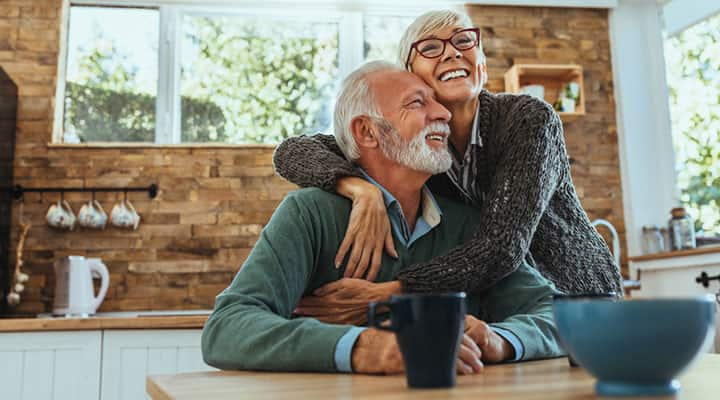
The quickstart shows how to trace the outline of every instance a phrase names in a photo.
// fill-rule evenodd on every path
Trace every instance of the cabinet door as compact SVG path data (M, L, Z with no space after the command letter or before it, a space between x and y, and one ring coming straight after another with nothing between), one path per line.
M712 281L707 289L694 280L703 272L712 276L720 274L720 253L705 254L688 257L679 257L630 263L631 276L640 278L641 284L641 290L631 292L634 298L682 297L690 297L710 294L714 296L720 289L720 282ZM720 353L720 308L718 306L716 316L716 328L714 344L710 349L711 352Z
M205 371L214 370L203 362L200 348L201 330L197 329L188 330L171 329L167 330L106 330L103 334L102 387L102 400L137 400L149 398L146 394L146 379L147 375Z
M64 399L95 400L99 399L101 335L101 331L58 331L56 332L34 332L0 333L0 398L7 399L29 400Z

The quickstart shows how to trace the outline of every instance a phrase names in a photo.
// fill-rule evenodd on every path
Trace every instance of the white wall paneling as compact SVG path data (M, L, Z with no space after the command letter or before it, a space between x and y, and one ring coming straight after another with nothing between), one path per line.
M629 256L641 255L641 226L664 223L669 217L669 211L676 203L674 160L662 33L662 23L659 13L659 5L653 0L621 0L616 8L610 10L609 23L617 122L626 234Z

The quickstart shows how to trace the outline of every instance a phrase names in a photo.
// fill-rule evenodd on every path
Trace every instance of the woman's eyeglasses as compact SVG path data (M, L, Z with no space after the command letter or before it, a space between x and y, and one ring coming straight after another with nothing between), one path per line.
M418 40L412 44L406 60L405 67L407 70L409 63L413 48L422 56L430 59L439 57L444 53L445 49L446 43L450 43L455 48L460 51L468 50L479 45L479 28L470 28L461 30L456 32L448 39L432 38Z

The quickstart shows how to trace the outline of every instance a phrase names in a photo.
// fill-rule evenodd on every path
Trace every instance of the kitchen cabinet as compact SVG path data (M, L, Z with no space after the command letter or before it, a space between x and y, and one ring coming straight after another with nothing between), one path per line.
M710 281L707 289L694 280L704 272L712 276L720 274L720 248L698 248L698 249L656 254L629 258L629 266L631 279L637 279L640 283L640 289L632 292L632 298L683 297L710 294L714 296L720 291L720 283L716 280ZM720 352L720 310L718 310L716 335L714 343L714 352Z
M100 391L100 376L102 331L57 331L55 332L17 332L0 334L0 398L22 400L51 399L98 400Z
M165 329L161 330L108 330L103 332L102 359L102 400L135 400L147 398L145 387L146 376L150 374L171 374L187 372L195 372L215 370L203 363L200 347L201 330L195 329Z
M88 330L66 331L16 332L0 332L0 399L27 400L65 399L86 400L146 399L146 376L150 374L168 374L216 370L203 363L200 346L201 329L130 329L124 330Z

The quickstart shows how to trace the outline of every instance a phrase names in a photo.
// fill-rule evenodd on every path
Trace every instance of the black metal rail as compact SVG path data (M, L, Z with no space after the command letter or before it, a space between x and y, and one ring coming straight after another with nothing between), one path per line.
M143 187L122 187L118 188L102 187L88 187L78 188L72 187L68 188L56 187L40 187L26 188L21 185L16 185L10 189L14 198L18 200L22 199L25 193L42 193L53 192L57 193L76 192L87 192L91 193L106 192L118 192L122 193L133 192L147 192L150 198L154 198L157 196L159 188L157 184L153 184Z

